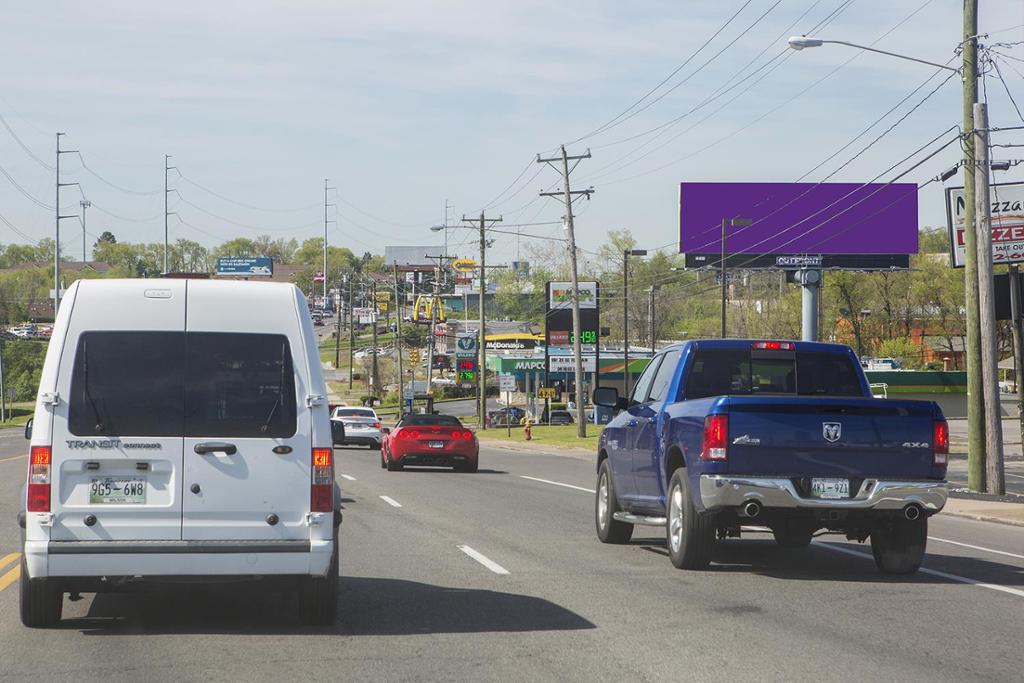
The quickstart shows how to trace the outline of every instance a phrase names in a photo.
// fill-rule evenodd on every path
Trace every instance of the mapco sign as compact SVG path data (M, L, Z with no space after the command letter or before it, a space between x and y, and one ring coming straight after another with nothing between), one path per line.
M568 282L548 282L548 310L572 309L572 284ZM596 309L598 305L598 283L593 281L582 281L578 283L579 299L579 305L581 309Z
M237 276L273 276L273 259L264 257L246 258L235 257L217 258L216 274L222 276L226 275Z
M993 264L1024 263L1024 183L1004 183L990 185L991 199L991 223L993 258ZM964 267L965 261L964 213L965 209L964 189L960 187L946 189L947 213L947 224L949 232L951 248L951 258L953 267Z
M476 334L462 334L458 336L456 344L456 357L475 357L478 352L478 340Z
M468 273L473 272L478 269L478 264L473 259L465 258L460 258L452 261L451 266L454 271L462 273Z

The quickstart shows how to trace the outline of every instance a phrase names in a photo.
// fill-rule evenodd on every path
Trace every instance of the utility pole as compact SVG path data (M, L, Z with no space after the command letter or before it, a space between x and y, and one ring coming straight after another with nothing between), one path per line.
M486 282L486 251L487 247L486 230L489 225L503 221L502 217L488 219L482 211L478 220L480 257L479 268L479 324L478 347L478 411L479 429L486 430L486 350L485 343L486 329L485 306ZM463 222L474 222L463 216Z
M353 377L354 373L353 360L353 350L355 338L354 301L354 277L349 280L348 305L349 347L349 383L349 390L353 390Z
M60 183L60 159L62 154L78 153L78 150L60 150L60 138L65 134L61 132L56 132L56 161L55 208L54 281L54 318L56 319L61 297L60 276L60 220L68 218L77 218L77 215L61 215L60 210L60 187L79 185L79 183Z
M91 207L91 201L84 199L79 202L82 209L81 217L82 229L82 265L86 263L87 252L86 241L86 209Z
M333 205L328 203L328 194L329 190L334 189L329 187L329 180L325 177L324 184L324 230L323 253L323 305L326 309L327 304L328 250L328 225L330 221L328 219L328 207Z
M402 338L402 318L403 312L399 289L399 279L397 262L393 265L394 271L394 288L396 312L396 326L395 347L397 358L399 397L399 419L404 413L404 376L403 361Z
M631 379L629 365L629 336L628 319L629 315L628 294L628 274L629 256L647 256L647 250L635 249L624 249L623 274L623 320L624 374L625 381L624 388L626 397L631 394Z
M968 486L972 491L986 491L986 429L980 318L979 285L979 269L984 266L978 262L977 238L975 220L976 192L975 183L975 169L974 104L977 100L977 50L978 16L977 0L964 0L962 49L963 53L962 77L963 89L964 209L966 320L966 348L968 419Z
M648 311L649 321L649 330L651 346L652 359L656 350L656 336L655 313L655 293L658 288L653 285L648 289L649 297L649 307Z
M371 396L379 393L379 370L378 361L377 306L377 283L375 278L371 282L371 304L372 340L373 347L372 352L372 369L370 379L372 386Z
M177 190L168 187L169 181L168 170L174 170L178 167L169 165L169 160L172 156L165 154L164 179L164 239L163 262L163 275L169 273L169 261L168 257L169 251L169 242L168 219L169 215L175 215L177 212L169 212L168 207L168 194Z
M989 174L990 170L987 105L981 103L973 103L974 122L975 196L978 272L979 314L982 360L981 369L985 408L986 462L986 489L989 494L1006 495L1003 471L1003 451L999 387L998 382L998 356L994 299L994 285Z
M720 264L721 292L721 338L727 338L727 321L726 312L728 291L726 258L727 260L726 237L726 233L727 227L745 227L752 224L751 219L729 218L730 219L723 218L721 230L721 255Z
M564 191L560 193L554 192L541 192L541 196L563 196L565 207L565 226L568 233L568 243L571 271L573 322L573 345L575 360L575 401L577 408L577 433L579 438L586 438L586 423L583 402L583 370L577 253L574 224L574 217L572 209L575 196L585 196L588 200L594 191L592 187L585 190L573 191L570 185L570 174L583 159L589 159L591 155L589 149L582 155L568 156L565 146L560 145L561 157L543 159L538 154L537 163L547 163L557 170L553 163L560 160L562 164L561 173L563 177ZM568 166L571 159L574 163L572 169Z
M1009 266L1009 275L1013 341L1014 349L1015 382L1017 397L1017 404L1019 416L1019 427L1021 435L1024 436L1024 380L1024 333L1022 333L1021 304L1020 290L1021 284L1019 265L1013 264Z
M335 369L340 370L340 338L343 315L339 291L339 300L336 313L335 349ZM343 280L342 287L344 287L348 280L348 275L344 275Z

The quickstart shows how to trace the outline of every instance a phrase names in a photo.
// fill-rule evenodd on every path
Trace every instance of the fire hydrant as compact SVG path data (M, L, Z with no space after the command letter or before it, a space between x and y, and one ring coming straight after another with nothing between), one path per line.
M525 421L523 431L524 436L524 440L528 441L532 440L532 422L528 417Z

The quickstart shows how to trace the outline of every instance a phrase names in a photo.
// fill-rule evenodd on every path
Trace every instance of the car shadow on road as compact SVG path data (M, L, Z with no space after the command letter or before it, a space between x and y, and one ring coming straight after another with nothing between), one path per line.
M64 629L80 630L84 635L224 634L294 635L307 634L361 636L584 630L597 628L593 623L568 609L542 598L499 591L442 586L407 580L358 577L340 577L338 617L332 626L310 627L300 621L296 599L286 593L259 592L250 586L228 586L216 589L175 588L136 594L98 594L93 598L86 617L66 619L61 623Z
M706 571L713 573L746 573L793 580L907 583L955 583L959 581L928 572L939 572L978 581L1013 587L1024 586L1024 567L992 560L936 552L942 544L930 543L922 566L927 570L910 575L883 574L876 568L871 552L870 543L858 544L841 542L837 537L825 537L805 549L788 549L778 546L773 539L761 537L717 541L712 554L712 563ZM669 553L663 539L644 538L631 540L630 544L646 552L667 558Z
M471 473L463 473L448 467L407 467L402 470L403 473L414 473L423 474L428 473L467 474L504 475L509 473L507 471L488 469L479 469L475 472Z

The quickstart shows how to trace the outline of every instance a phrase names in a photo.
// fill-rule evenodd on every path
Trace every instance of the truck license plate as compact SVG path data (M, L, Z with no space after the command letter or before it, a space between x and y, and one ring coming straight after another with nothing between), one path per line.
M146 495L146 482L144 477L92 477L90 485L90 504L144 504Z
M849 479L812 478L810 488L812 497L824 499L840 499L849 497Z

